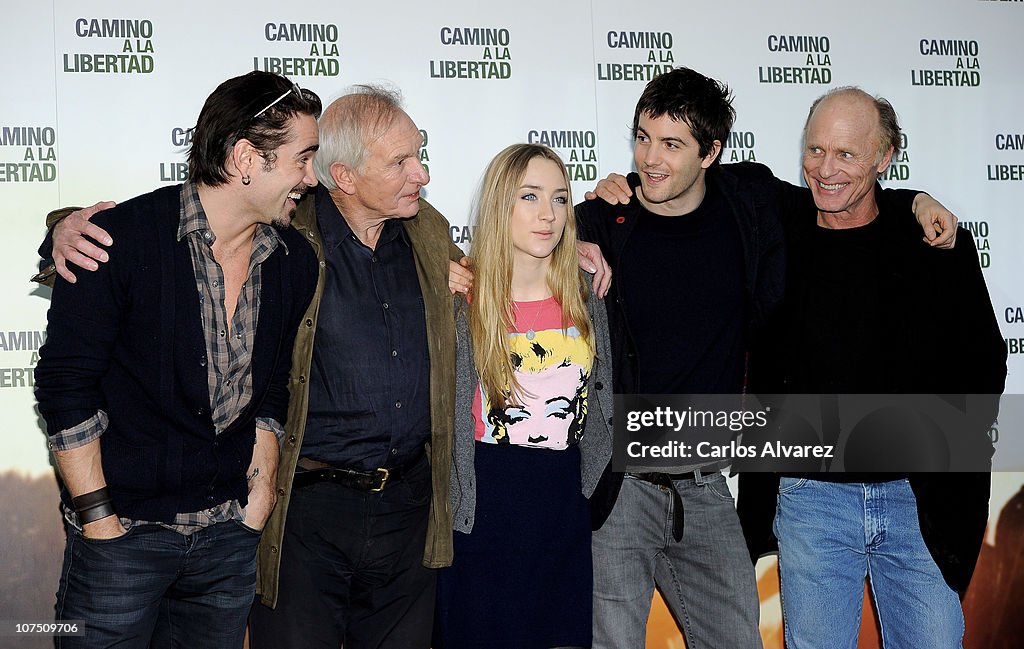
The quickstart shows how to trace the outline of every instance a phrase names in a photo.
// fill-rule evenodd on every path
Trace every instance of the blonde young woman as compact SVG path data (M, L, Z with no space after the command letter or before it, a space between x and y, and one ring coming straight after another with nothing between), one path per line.
M455 444L451 492L455 557L452 567L440 572L435 646L449 649L472 647L531 649L590 646L592 583L589 510L587 501L611 455L612 394L610 357L605 308L593 295L577 267L576 230L568 179L561 159L546 146L518 144L501 151L488 166L483 183L473 250L476 278L471 297L457 303L457 380Z

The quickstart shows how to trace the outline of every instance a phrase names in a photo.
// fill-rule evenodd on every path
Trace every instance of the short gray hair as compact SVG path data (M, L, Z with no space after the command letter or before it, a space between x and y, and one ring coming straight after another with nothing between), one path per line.
M314 159L314 167L318 181L331 191L337 187L329 172L333 163L341 163L354 170L361 170L365 163L370 143L381 136L390 128L398 114L402 112L401 95L398 90L376 85L356 85L330 104L324 112L319 124L320 147Z

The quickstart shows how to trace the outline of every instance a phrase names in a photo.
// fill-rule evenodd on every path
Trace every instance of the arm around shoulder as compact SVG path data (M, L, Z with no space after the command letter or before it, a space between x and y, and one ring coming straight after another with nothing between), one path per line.
M54 273L59 274L73 284L77 277L68 266L69 262L74 266L87 271L94 271L99 264L108 260L107 252L99 246L111 246L113 241L109 233L90 219L99 212L114 207L115 203L107 201L98 203L88 208L63 208L50 212L46 219L48 231L39 249L39 255L44 261L41 265L41 272L32 278L35 281L51 286Z

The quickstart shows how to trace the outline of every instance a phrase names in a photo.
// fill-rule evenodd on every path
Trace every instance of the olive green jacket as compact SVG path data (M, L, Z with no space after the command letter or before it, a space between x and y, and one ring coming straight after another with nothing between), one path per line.
M448 280L448 261L461 259L463 253L451 242L448 221L426 201L421 198L418 216L403 221L414 251L416 268L424 305L430 366L431 434L428 456L431 465L433 490L423 564L432 568L448 566L452 559L452 526L448 499L453 431L455 368L455 337ZM277 482L277 504L264 529L257 556L257 592L264 604L275 608L277 602L282 539L296 464L299 457L307 417L309 388L308 380L325 268L323 244L317 224L314 200L307 200L300 203L292 224L311 244L319 260L319 279L313 299L301 323L295 340L289 384L290 400Z

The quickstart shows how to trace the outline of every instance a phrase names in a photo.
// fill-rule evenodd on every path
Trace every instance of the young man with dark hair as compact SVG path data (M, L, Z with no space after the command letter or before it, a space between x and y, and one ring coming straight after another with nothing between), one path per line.
M632 127L632 137L637 138L642 118L656 120L665 116L676 122L687 123L690 132L698 147L698 155L702 158L710 155L726 141L736 117L729 88L724 84L687 68L678 68L669 73L661 75L647 85L636 105ZM719 164L720 160L717 156L712 156L711 165Z
M783 271L782 233L774 209L769 170L756 164L725 169L716 163L735 116L727 87L692 70L682 67L652 79L639 99L633 125L635 173L627 178L638 199L624 206L589 200L576 207L581 238L598 243L616 274L606 304L611 332L616 394L738 394L743 388L747 329L781 300ZM642 647L651 600L656 583L691 647L759 648L759 605L754 574L724 475L701 464L679 467L674 473L616 473L608 469L591 501L594 518L594 648Z
M317 182L311 164L318 147L319 98L277 75L255 72L223 82L208 98L199 116L189 158L199 172L195 180L142 195L102 214L96 221L123 245L114 258L73 285L57 277L48 318L47 338L36 371L36 394L62 481L67 541L56 607L57 620L80 620L84 625L83 636L61 638L58 647L241 647L256 580L255 554L260 532L276 501L275 479L288 402L287 382L294 331L312 296L316 280L316 258L300 235L288 225L303 194Z

